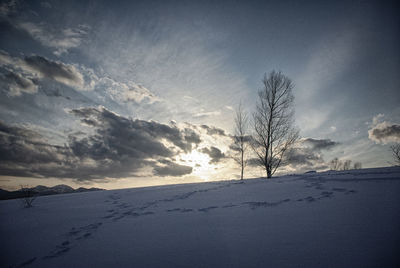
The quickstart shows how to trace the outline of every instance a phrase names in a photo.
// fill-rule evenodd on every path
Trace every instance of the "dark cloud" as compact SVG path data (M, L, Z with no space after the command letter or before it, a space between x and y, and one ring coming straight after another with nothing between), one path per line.
M339 145L339 143L328 139L322 139L304 138L297 143L298 147L294 147L289 149L285 154L283 160L282 158L281 167L282 169L289 168L294 169L299 172L310 170L320 170L328 168L328 164L325 162L321 153L322 150L328 150L334 147ZM248 166L258 167L262 167L262 162L257 158L250 158L247 162ZM230 149L234 151L236 150L234 144L230 145ZM249 142L251 142L251 136L248 137Z
M166 146L162 141L165 140L173 144L178 148L186 152L191 149L192 145L200 142L200 137L194 132L187 129L181 130L174 126L170 126L152 121L136 120L128 119L111 112L104 108L83 108L71 110L71 113L80 118L82 123L96 128L96 134L79 140L75 138L71 138L70 145L74 155L81 157L89 157L96 160L105 159L109 159L113 161L120 161L125 160L137 163L141 163L145 159L155 159L165 157L171 157L179 153L176 149L172 149ZM188 169L171 164L166 167L156 167L154 171L158 174L174 174L172 170L177 170L175 174L182 174L183 171L188 172Z
M309 167L313 167L316 163L323 161L321 155L317 154L312 150L307 148L292 148L287 152L285 160L285 163L294 166L299 166L304 165Z
M233 142L229 145L230 150L237 152L240 151L240 147L237 141L241 140L240 139L240 136L238 136L232 135L231 137ZM244 136L243 137L243 141L248 144L253 143L254 145L253 138L251 135L246 135Z
M377 143L383 143L385 144L391 142L400 142L400 125L398 124L394 124L387 122L383 122L379 124L378 124L368 131L369 134L369 138Z
M46 78L74 88L75 89L90 89L90 87L85 87L85 83L83 75L76 67L70 64L66 64L58 61L54 61L38 55L26 56L22 58L10 56L7 52L0 50L0 66L5 70L1 70L3 76L12 70L15 75L9 77L11 85L13 83L21 86L21 84L27 86L30 81L19 82L22 80L17 76L19 76L26 80L28 79L35 83L41 79Z
M21 127L12 127L8 126L2 122L0 122L0 171L2 175L27 176L37 177L44 174L40 171L45 171L47 166L51 165L58 166L60 165L68 154L68 148L50 145L42 141L42 137L37 132Z
M23 93L27 93L29 94L36 93L38 89L37 82L35 79L27 78L17 73L15 73L11 71L5 71L5 73L2 73L0 76L2 83L4 83L4 88L8 89L7 93L11 96L19 96Z
M155 175L164 176L181 176L186 175L191 173L193 169L191 166L180 165L168 160L166 162L165 160L161 162L166 165L162 166L155 166L154 169L154 173Z
M36 132L22 127L10 127L1 122L0 129L0 151L1 155L0 174L5 175L12 175L36 177L74 178L80 180L85 180L134 176L143 167L153 168L154 174L162 176L180 176L192 173L192 168L177 164L169 160L180 153L187 150L200 141L198 134L192 132L188 129L181 130L174 126L170 126L151 121L129 119L116 114L104 108L82 108L72 110L71 114L75 115L86 125L91 127L93 131L91 135L73 134L69 135L67 143L63 146L57 146L49 144ZM166 147L165 142L175 145Z
M225 158L225 154L223 153L217 148L213 146L209 147L211 148L205 148L201 149L201 152L207 154L211 158L210 163L218 163L221 159Z
M296 147L290 149L285 155L283 162L283 166L290 167L295 169L299 172L309 170L318 170L327 169L328 165L323 158L321 151L324 150L329 150L340 144L340 143L333 141L329 139L321 139L305 138L299 141L300 147L296 148Z
M201 141L200 135L195 132L194 130L187 128L185 128L184 131L184 139L187 144L192 145L190 144L194 144L198 145ZM190 145L189 151L191 151L191 147Z
M331 140L329 139L321 139L305 138L307 139L303 139L302 143L308 146L317 151L324 150L328 150L338 145L339 145L339 143Z
M219 135L224 136L226 135L224 130L216 127L205 125L201 125L201 129L202 128L206 130L208 135Z
M261 163L260 159L256 158L251 158L247 160L247 165L254 167L257 167L261 165Z
M83 77L72 65L68 65L60 62L52 61L41 56L34 55L36 56L28 56L23 59L26 65L39 74L44 77L52 79L56 81L61 82L68 85L83 85Z

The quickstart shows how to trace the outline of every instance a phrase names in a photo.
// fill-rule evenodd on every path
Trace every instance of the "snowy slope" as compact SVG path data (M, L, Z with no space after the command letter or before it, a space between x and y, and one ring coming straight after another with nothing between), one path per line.
M39 197L35 202L33 208L25 209L21 207L19 200L0 201L1 267L25 266L30 267L396 267L400 267L400 167L350 171L296 175L282 177L269 180L263 179L247 180L243 183L232 181L153 187Z

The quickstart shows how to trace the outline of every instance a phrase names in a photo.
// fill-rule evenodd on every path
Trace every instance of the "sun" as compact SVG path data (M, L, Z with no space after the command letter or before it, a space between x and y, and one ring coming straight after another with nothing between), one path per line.
M210 157L206 154L200 152L196 150L194 150L189 153L185 154L181 154L180 157L181 161L190 166L194 169L193 170L192 174L201 178L205 180L208 180L210 173L214 168L215 165L211 164L210 163Z

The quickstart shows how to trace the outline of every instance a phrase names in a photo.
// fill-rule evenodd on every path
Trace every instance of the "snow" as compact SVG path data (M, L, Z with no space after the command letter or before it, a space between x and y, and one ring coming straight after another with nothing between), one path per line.
M0 267L195 267L400 267L400 167L390 168L370 169L336 172L314 173L286 176L269 180L261 178L241 181L228 181L188 184L45 196L36 199L33 208L23 208L19 200L0 201L0 229L1 243Z

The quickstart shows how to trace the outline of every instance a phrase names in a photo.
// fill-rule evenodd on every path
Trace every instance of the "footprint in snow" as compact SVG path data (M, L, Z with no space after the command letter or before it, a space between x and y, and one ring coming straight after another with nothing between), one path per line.
M290 201L290 199L285 199L275 202L244 202L243 204L249 205L251 209L254 209L262 207L274 207L279 205Z
M344 188L333 188L332 191L339 192L345 192L348 190Z
M232 204L228 204L221 207L224 208L229 208L237 206L238 205Z
M18 265L13 265L9 267L22 267L32 264L37 258L38 257L34 257Z
M198 211L203 212L208 212L210 210L218 208L217 206L209 206L211 207L202 208L198 209Z
M344 193L347 194L353 194L358 192L354 190L350 190Z

